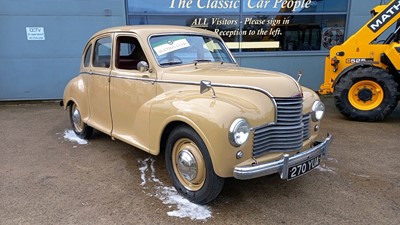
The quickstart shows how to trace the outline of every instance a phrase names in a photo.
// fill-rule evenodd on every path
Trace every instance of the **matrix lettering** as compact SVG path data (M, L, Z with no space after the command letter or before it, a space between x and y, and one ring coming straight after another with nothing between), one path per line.
M375 33L378 31L394 17L400 12L400 0L398 0L391 4L388 9L382 12L372 21L368 24L368 27Z

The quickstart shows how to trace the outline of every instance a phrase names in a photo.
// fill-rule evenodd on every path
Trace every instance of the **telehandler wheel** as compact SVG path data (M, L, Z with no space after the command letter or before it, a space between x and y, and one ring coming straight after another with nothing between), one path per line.
M382 69L374 67L361 67L350 71L341 78L335 87L334 94L335 105L343 115L353 120L362 121L376 121L384 119L388 115L395 109L398 103L399 92L397 83L389 73Z

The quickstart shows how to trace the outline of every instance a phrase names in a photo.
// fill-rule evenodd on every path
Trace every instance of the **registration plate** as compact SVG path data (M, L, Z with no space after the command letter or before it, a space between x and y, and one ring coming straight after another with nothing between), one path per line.
M301 163L291 167L289 167L288 172L288 180L290 180L298 177L305 174L310 171L319 166L321 156L319 156L314 158L313 158Z

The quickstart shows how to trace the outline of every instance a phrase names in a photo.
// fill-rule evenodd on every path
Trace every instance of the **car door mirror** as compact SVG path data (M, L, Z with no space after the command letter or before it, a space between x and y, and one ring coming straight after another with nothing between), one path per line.
M147 62L145 61L140 61L137 65L137 69L141 72L145 72L149 70L149 66Z

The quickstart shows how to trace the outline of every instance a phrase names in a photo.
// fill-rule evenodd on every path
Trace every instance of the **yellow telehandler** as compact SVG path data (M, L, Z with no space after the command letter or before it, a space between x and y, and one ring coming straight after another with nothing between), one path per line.
M393 111L396 107L400 98L400 45L399 41L400 37L399 33L400 27L400 0L392 0L390 3L377 6L371 10L372 18L353 35L346 40L343 44L335 46L330 49L330 55L326 58L324 83L320 86L320 94L326 94L333 93L335 104L341 113L350 119L360 121L375 121L382 120ZM389 30L395 30L388 35ZM382 36L388 36L381 40Z

